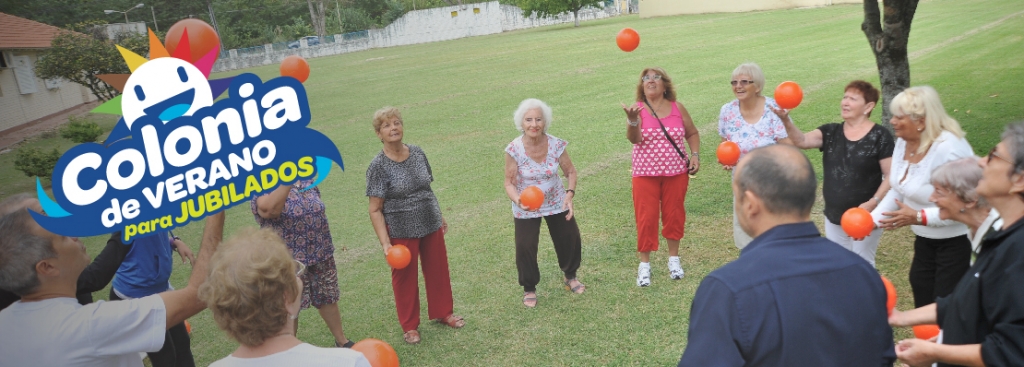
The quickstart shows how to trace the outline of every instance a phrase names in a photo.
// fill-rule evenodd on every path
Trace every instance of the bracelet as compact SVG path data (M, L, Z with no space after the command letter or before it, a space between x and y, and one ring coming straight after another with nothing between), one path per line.
M632 121L627 118L627 122L629 126L634 127L635 127L639 126L640 122L641 121Z
M921 225L927 226L927 219L926 214L924 209L923 208L920 212L919 221L923 224Z
M880 199L876 197L872 197L871 200L873 200L877 203L880 203Z
M172 236L172 241L175 240L179 240L179 241L181 240L180 237L176 236Z
M573 189L566 189L565 191L566 193L570 193L571 192L575 197L575 190Z
M699 159L699 152L695 151L691 151L691 154L690 155L694 157L698 157Z

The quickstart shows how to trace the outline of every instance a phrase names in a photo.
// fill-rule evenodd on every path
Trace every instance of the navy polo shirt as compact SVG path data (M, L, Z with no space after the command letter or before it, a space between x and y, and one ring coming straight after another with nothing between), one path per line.
M812 222L778 225L759 236L743 249L738 259L710 273L702 282L695 295L691 309L687 347L678 366L892 366L895 358L892 330L887 321L886 293L878 272L861 257L822 237Z

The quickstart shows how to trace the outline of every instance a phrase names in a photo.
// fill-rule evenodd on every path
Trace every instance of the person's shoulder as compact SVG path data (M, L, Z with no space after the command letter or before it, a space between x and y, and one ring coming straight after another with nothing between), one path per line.
M315 360L323 363L322 366L335 366L340 367L357 366L360 360L366 361L365 356L360 352L347 348L323 348L311 345L307 343L303 343L288 351L293 354L296 360L301 360L305 359L311 362ZM306 364L319 366L322 364Z
M386 156L383 150L382 150L373 158L368 166L368 169L378 166L382 164L386 158Z
M722 111L729 110L727 109L734 108L738 108L739 104L738 98L724 104L721 108Z

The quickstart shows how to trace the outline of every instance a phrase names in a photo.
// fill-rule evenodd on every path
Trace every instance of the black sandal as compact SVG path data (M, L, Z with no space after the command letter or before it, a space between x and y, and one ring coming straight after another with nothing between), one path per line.
M353 347L355 343L351 340L348 341L348 342L342 345L337 340L336 343L336 347L341 348L347 348L351 349L352 345Z

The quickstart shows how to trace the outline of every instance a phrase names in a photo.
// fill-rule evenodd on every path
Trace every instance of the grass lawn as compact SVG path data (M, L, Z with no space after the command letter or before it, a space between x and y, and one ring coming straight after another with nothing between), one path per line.
M769 94L780 81L793 80L804 86L805 99L791 115L804 131L839 120L839 104L845 84L856 78L878 83L874 60L861 29L862 6L845 6L732 14L711 14L645 19L629 16L583 23L579 28L561 25L451 41L374 50L309 60L313 73L305 85L314 117L311 125L333 139L345 159L345 171L336 171L321 187L331 222L342 294L341 306L346 334L352 339L380 338L395 346L404 366L639 365L675 365L685 347L690 303L702 277L740 254L732 244L729 177L714 160L718 109L733 98L728 82L734 66L755 60L766 73ZM368 219L364 169L381 148L371 126L372 112L385 105L399 106L405 117L407 143L421 146L429 155L436 179L433 186L450 227L447 239L456 309L469 323L461 331L426 322L419 328L424 341L415 347L404 344L395 313L388 269ZM933 0L920 3L910 41L912 85L930 84L938 90L948 111L960 121L979 155L993 146L1006 123L1024 118L1024 46L1024 8L1018 0ZM653 285L647 289L635 287L636 255L629 169L631 149L620 104L632 101L640 71L647 66L664 66L702 134L704 166L689 190L687 235L681 243L685 279L671 282L667 275L665 249L653 256ZM576 205L584 244L580 279L589 286L585 295L574 295L561 288L561 277L549 238L541 235L539 301L536 310L522 307L514 260L513 225L503 186L503 147L518 135L510 118L518 103L529 96L547 101L555 111L550 133L571 142L569 148L580 175ZM912 307L907 274L912 253L910 230L885 234L878 252L878 270L894 282L900 294L898 309ZM194 355L201 366L229 354L237 346L216 327L208 311L192 317ZM303 311L298 338L319 346L334 345L328 330L315 310ZM0 155L2 195L32 189L32 182L12 168L13 153ZM623 27L635 28L643 39L638 50L626 54L614 47L614 34ZM229 211L226 234L256 225L245 203ZM202 225L196 223L177 232L196 250ZM277 75L277 65L247 70L266 79ZM183 287L190 269L179 265L171 282ZM26 143L70 147L71 143L53 138ZM98 252L106 238L86 238L90 252ZM820 152L807 151L820 175ZM896 338L911 337L910 329L897 329ZM814 217L819 226L823 220L820 201Z

